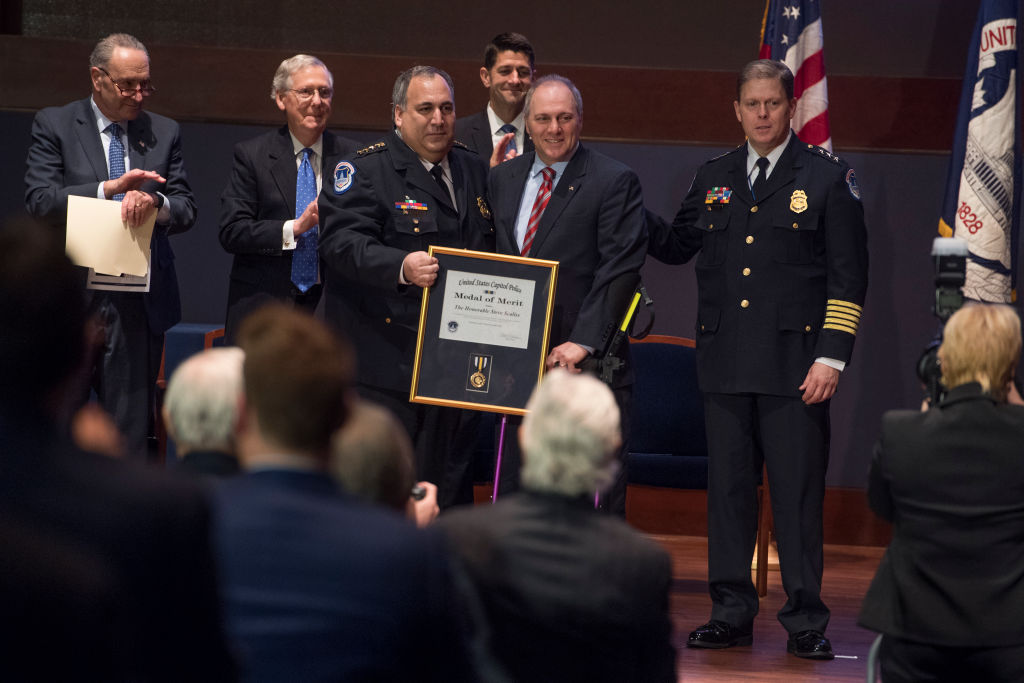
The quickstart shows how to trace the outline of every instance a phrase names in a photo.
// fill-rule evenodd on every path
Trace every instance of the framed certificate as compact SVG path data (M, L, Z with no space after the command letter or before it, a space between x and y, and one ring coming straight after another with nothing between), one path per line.
M428 252L439 260L439 272L434 286L424 288L410 395L413 402L522 415L530 394L544 372L559 262L433 246Z

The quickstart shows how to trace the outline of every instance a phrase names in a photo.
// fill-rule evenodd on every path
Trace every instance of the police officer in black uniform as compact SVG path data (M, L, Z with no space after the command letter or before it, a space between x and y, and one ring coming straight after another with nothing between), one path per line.
M437 278L438 261L427 253L429 245L494 251L493 223L486 202L486 164L476 155L454 142L454 90L449 74L430 66L416 66L400 74L393 89L393 132L335 166L332 177L325 180L319 202L321 232L320 254L326 269L325 316L354 342L358 358L358 389L362 396L390 408L404 425L415 443L418 479L437 483L439 507L472 502L471 457L476 443L479 413L410 403L408 399L423 286L430 287Z
M682 263L697 255L698 296L697 353L699 384L704 393L709 455L708 525L711 620L689 635L690 647L719 648L750 644L759 599L749 573L757 526L757 483L763 461L767 466L782 579L788 600L777 616L789 634L787 650L801 658L832 659L831 645L825 634L830 612L819 596L823 567L822 508L829 442L829 401L852 351L867 286L867 250L863 210L853 170L829 152L801 141L789 128L795 107L792 73L783 63L757 59L740 72L735 110L748 142L701 167L671 227L652 222L649 253L668 263Z

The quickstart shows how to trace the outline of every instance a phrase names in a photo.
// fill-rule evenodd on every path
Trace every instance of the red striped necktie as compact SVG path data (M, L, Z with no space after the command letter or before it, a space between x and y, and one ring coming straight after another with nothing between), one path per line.
M521 251L521 256L527 256L531 248L540 219L550 199L553 186L553 179L556 172L550 167L546 167L541 171L544 177L539 189L529 218L527 230L525 234Z

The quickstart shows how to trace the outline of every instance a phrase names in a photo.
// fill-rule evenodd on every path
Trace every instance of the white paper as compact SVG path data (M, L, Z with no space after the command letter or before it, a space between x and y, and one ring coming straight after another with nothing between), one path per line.
M535 284L534 280L484 275L448 270L446 274L439 338L445 339L524 349L528 347Z

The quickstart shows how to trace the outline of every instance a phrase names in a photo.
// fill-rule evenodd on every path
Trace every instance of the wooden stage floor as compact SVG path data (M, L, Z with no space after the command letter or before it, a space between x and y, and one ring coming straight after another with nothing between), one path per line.
M868 650L877 635L855 625L860 605L884 551L881 547L826 545L822 597L833 613L827 633L837 657L831 661L803 661L786 652L786 632L774 616L786 601L777 567L768 569L768 594L761 600L760 613L755 623L753 646L720 650L689 649L685 645L688 632L708 620L711 604L707 591L706 572L707 550L705 537L658 535L651 534L652 538L665 547L672 556L674 581L670 608L674 628L673 641L678 651L677 668L679 681L713 681L720 683L731 681L865 681Z

